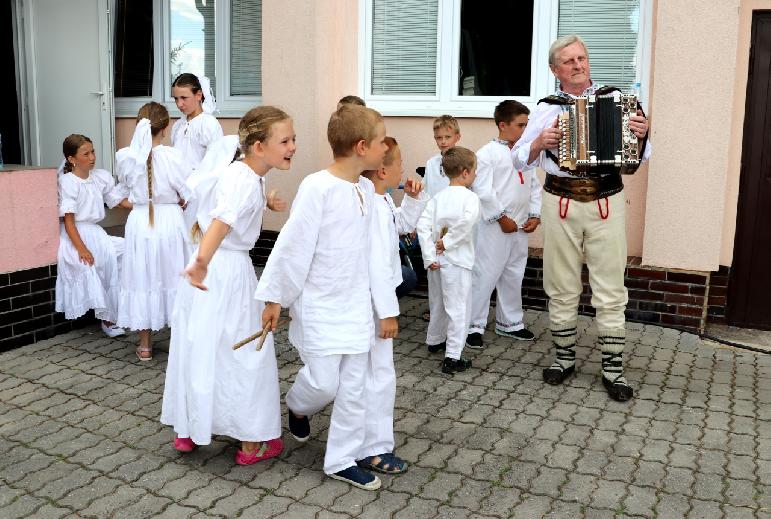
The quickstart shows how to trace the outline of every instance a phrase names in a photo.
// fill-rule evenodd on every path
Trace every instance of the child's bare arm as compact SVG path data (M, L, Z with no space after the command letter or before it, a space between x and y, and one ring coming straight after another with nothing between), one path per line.
M94 259L92 254L82 240L75 223L75 213L66 213L64 216L64 226L67 234L78 253L81 262L90 266L94 265Z
M214 254L229 231L231 227L218 219L214 219L204 235L201 241L197 255L186 268L185 272L191 285L202 290L209 290L203 283L207 273L209 264Z

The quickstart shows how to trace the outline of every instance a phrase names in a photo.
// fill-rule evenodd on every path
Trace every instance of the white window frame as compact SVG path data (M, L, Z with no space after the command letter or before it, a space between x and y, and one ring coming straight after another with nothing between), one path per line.
M135 117L142 104L155 100L164 104L174 118L181 115L176 107L171 91L170 65L169 60L171 31L170 24L170 0L153 0L153 41L161 43L154 45L154 65L152 91L152 97L115 97L115 117ZM217 0L215 11L215 57L216 91L220 94L216 96L217 111L214 117L242 117L245 112L262 103L262 96L230 96L230 69L231 53L230 0Z
M534 0L533 13L533 39L531 49L531 83L529 96L463 96L457 93L459 62L461 0L438 0L438 10L436 95L372 95L372 40L373 0L359 0L359 95L370 106L386 116L435 116L445 113L460 117L474 117L491 118L496 105L505 99L516 99L533 110L540 99L554 92L555 80L548 65L548 49L557 36L558 26L559 0ZM638 34L636 82L641 84L640 98L644 101L648 99L648 80L650 72L652 0L640 0L640 25Z

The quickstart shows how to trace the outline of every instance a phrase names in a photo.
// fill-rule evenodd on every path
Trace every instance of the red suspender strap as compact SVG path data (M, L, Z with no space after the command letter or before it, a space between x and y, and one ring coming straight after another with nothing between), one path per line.
M603 210L601 205L601 201L599 198L597 201L599 213L601 219L606 220L609 216L609 202L607 196L605 199L604 197L605 205L605 211L603 215Z
M524 185L524 179L523 175L521 171L518 171L519 178L522 185Z
M569 205L571 199L569 198L560 197L559 202L559 215L561 219L566 219L568 213ZM563 200L565 200L564 209L563 208Z

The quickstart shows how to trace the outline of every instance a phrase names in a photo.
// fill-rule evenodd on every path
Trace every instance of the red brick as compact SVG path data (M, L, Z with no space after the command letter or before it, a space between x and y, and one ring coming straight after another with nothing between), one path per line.
M695 295L704 296L706 292L706 287L702 286L695 285L691 285L690 288L690 294Z
M715 286L723 286L723 287L727 286L728 282L728 277L726 276L718 275L714 275L714 274L710 276L710 285Z
M710 295L708 299L708 304L712 306L725 306L726 302L726 298L723 296L716 296Z
M659 292L655 292L642 290L633 290L628 290L628 296L630 300L664 301L664 294Z
M684 315L697 317L701 317L703 313L703 307L690 306L682 305L677 308L677 315Z
M666 271L662 270L654 270L637 267L631 268L631 267L627 269L627 277L638 278L657 280L666 280Z
M646 279L634 278L626 278L625 283L626 288L636 289L647 290L650 288L650 280Z
M694 284L705 285L707 281L706 275L681 272L677 272L669 271L667 274L667 280L670 281Z
M704 298L701 296L696 296L680 294L666 293L664 301L670 303L680 303L696 305L703 305Z
M662 314L661 317L661 323L666 324L677 326L693 329L698 329L700 324L700 319L695 317L682 316L678 315Z
M683 293L685 294L689 293L690 285L663 281L657 281L651 283L650 289L656 291L676 293Z
M712 296L725 296L726 294L727 289L726 287L716 286L710 286L709 295Z

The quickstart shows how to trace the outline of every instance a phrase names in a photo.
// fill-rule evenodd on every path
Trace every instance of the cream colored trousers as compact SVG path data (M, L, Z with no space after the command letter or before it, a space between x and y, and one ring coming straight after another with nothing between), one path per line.
M552 329L559 329L576 324L580 296L582 291L581 269L584 259L589 271L589 281L592 291L591 305L595 308L597 325L601 336L606 332L622 332L625 327L625 310L628 298L624 282L624 274L627 261L625 218L625 196L623 190L613 196L590 202L579 202L543 192L542 220L544 237L544 288L549 298L549 313Z

